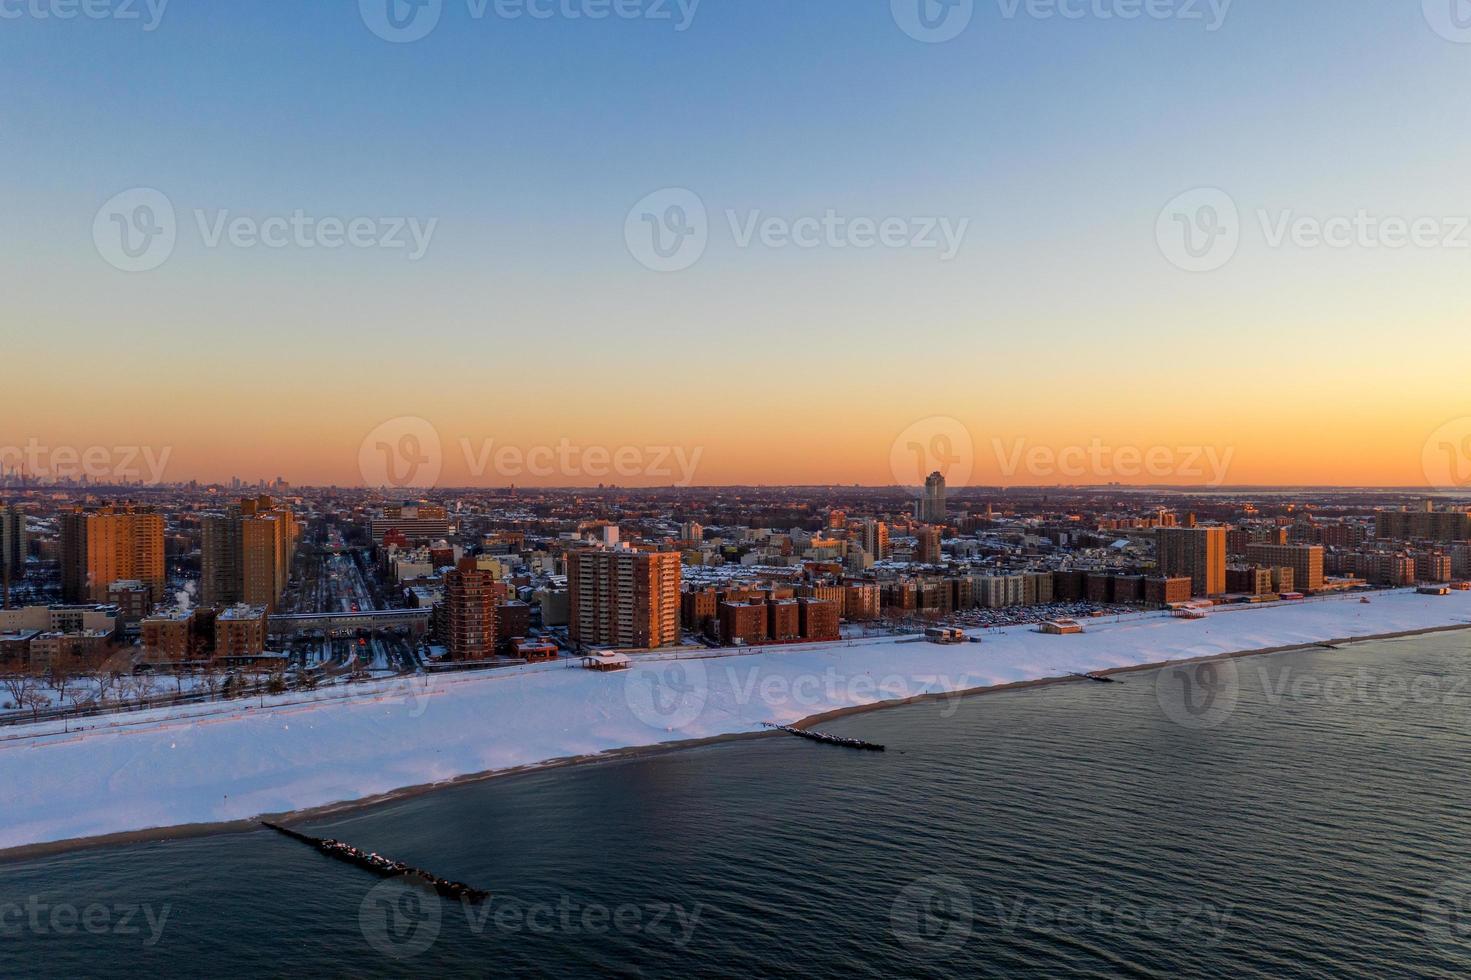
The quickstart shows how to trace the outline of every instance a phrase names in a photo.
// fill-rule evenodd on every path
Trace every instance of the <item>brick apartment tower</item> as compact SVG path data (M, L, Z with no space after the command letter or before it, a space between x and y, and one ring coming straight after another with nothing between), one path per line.
M202 603L218 607L244 602L274 610L285 592L300 531L292 509L274 503L270 497L248 498L227 513L205 515L202 521Z
M463 558L456 569L445 576L444 587L447 639L450 658L457 661L484 660L494 656L497 642L497 607L505 592L493 572L479 569L475 558Z
M64 600L73 603L106 601L109 589L118 580L137 580L147 585L152 603L162 601L165 586L164 557L164 519L150 508L127 506L106 506L92 510L77 509L63 513L60 518L62 550L62 583Z
M1315 545L1302 545L1250 544L1245 551L1249 560L1267 565L1292 567L1294 587L1297 591L1312 592L1321 590L1324 585L1325 548Z
M642 552L625 548L611 549L598 548L569 552L568 561L571 618L568 630L573 641L589 647L617 647L645 649L675 644L679 641L681 558L677 552Z
M1212 596L1224 594L1226 590L1226 527L1198 527L1156 528L1159 573L1165 577L1188 577L1192 579L1192 594L1196 596Z

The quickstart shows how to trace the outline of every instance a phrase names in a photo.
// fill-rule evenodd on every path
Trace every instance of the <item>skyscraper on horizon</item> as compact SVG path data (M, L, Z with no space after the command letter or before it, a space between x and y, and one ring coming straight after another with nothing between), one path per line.
M942 524L947 521L946 481L942 473L934 471L926 479L923 495L918 503L916 515L918 519L927 523Z

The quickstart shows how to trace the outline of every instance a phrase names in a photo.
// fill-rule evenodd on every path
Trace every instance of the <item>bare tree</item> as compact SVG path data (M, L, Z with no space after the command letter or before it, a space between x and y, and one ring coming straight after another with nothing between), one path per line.
M130 697L136 701L140 707L146 706L148 699L156 692L156 681L151 673L138 673L126 677L123 682L124 698Z
M34 689L21 699L21 707L30 709L33 716L33 721L39 721L39 714L42 709L51 707L51 700L38 689Z
M48 681L51 688L56 693L58 706L65 709L67 700L67 692L74 679L71 673L64 665L53 665L48 672Z
M91 680L96 689L95 700L99 703L105 703L117 686L119 681L119 675L109 666L105 665L91 674Z
M11 707L22 710L29 706L29 701L34 690L36 679L32 673L22 672L5 675L0 681L11 700Z

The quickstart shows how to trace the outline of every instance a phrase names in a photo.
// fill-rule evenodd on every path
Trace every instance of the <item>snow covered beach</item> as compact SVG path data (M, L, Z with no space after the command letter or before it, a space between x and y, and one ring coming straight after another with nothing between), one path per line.
M1471 592L1431 597L1405 591L1375 594L1367 605L1352 597L1254 607L1226 607L1194 621L1153 614L1087 621L1084 635L1051 636L1020 627L980 632L985 642L946 646L888 638L806 646L635 657L631 670L604 674L556 663L470 675L381 682L344 692L284 695L264 702L215 703L90 719L79 733L53 723L0 730L0 851L45 843L189 825L211 825L377 797L414 787L623 750L760 732L762 721L787 724L825 714L928 696L946 696L999 686L1204 657L1471 625Z

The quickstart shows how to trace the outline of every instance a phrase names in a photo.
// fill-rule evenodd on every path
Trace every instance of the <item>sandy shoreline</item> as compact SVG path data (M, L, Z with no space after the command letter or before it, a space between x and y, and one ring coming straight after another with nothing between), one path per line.
M253 832L259 829L261 819L291 825L374 809L445 789L560 768L673 752L719 743L777 736L781 733L765 730L723 734L710 737L629 747L459 776L448 780L410 786L363 798L281 813L265 813L253 818L223 822L184 824L25 845L0 850L0 862L15 862L76 851L134 844ZM1097 670L1099 675L1128 674L1205 661L1263 656L1389 640L1471 629L1471 622L1238 651ZM1080 677L1067 675L988 685L849 706L810 715L795 723L794 727L809 728L847 716L948 698L968 698L1006 691L1068 683L1086 683Z

